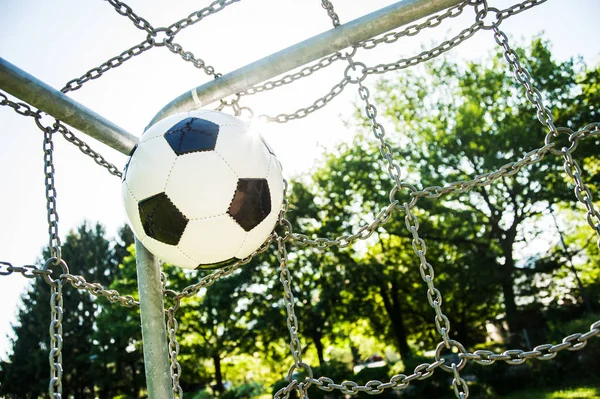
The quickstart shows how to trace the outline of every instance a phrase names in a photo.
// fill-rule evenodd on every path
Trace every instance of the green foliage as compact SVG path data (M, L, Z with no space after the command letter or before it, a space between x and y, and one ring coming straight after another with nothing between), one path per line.
M258 383L247 383L231 389L226 391L221 397L223 399L251 399L259 395L263 392L263 386Z

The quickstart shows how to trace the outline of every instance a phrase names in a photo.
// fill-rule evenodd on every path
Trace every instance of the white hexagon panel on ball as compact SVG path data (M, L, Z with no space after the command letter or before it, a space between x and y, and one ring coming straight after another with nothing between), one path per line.
M138 240L151 252L164 262L188 269L209 269L226 265L248 256L261 246L273 231L282 205L284 184L280 164L271 149L258 133L250 131L245 123L234 116L211 110L198 110L171 116L160 121L145 131L130 156L123 173L123 197L129 224Z

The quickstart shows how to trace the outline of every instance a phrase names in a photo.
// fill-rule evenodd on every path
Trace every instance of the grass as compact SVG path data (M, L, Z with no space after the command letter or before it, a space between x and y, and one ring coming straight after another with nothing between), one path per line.
M600 387L584 386L585 387L580 387L568 389L563 389L555 390L557 389L545 390L527 390L510 394L503 397L505 399L600 399Z

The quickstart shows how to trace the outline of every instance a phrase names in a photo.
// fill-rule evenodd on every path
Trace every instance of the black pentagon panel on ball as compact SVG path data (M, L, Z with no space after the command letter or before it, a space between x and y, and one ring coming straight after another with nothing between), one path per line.
M161 193L140 201L138 205L141 222L145 232L148 236L166 244L173 245L178 244L189 220L177 209L165 193Z
M271 211L270 193L267 180L263 179L249 178L251 179L239 179L234 197L228 210L228 214L246 231L250 231L264 220L268 216Z
M137 143L133 148L128 155L129 155L129 157L123 170L122 175L122 181L125 181L127 175L127 171L133 155L136 150L138 147Z
M239 260L239 259L234 257L224 261L214 263L206 264L201 264L197 266L195 270L207 270L221 268L232 265L233 264Z
M219 132L219 125L205 119L189 117L179 122L168 130L164 135L166 140L177 155L181 155L189 153L214 150Z

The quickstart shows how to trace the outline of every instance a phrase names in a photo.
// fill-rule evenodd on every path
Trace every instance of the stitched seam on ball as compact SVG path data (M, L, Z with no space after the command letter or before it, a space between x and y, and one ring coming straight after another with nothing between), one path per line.
M215 149L214 152L228 165L229 169L233 172L237 179L239 179L240 178L234 169L226 159Z
M165 183L162 191L166 193L166 188L167 186L172 173L172 171L174 168L174 166L178 158L176 157L173 161L173 162L169 170L169 172L165 180Z
M129 192L137 204L137 202L139 202L135 196L134 195L128 184L128 181L126 180L123 182Z
M205 217L195 218L188 219L191 221L200 220L205 220L217 218L226 215L228 215L227 212L217 215Z
M195 264L199 263L198 262L190 256L184 252L181 248L177 246L178 247L176 247L179 252L186 257L192 262Z
M234 255L235 258L241 259L238 255L241 250L246 242L248 238L249 232L246 232L245 236L243 241L236 251Z

